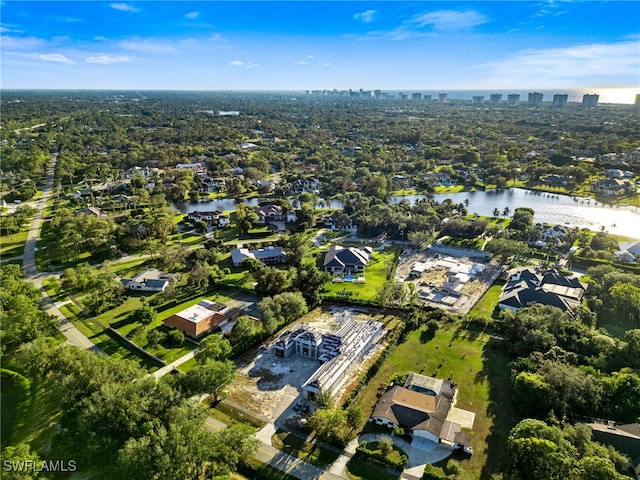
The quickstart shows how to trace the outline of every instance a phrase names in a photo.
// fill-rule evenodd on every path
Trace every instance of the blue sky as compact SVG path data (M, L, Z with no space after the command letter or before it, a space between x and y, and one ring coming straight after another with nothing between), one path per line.
M163 2L1 1L1 88L261 90L353 89L499 89L609 87L640 87L640 2L552 1L532 2L520 1L478 2L346 2L251 2L169 1Z

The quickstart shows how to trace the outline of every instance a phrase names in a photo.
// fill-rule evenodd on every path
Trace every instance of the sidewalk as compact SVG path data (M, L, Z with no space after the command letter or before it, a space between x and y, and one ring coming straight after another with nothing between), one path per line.
M169 373L176 368L184 363L185 363L194 357L198 350L198 347L192 351L179 358L173 362L157 370L150 374L156 378L160 378Z

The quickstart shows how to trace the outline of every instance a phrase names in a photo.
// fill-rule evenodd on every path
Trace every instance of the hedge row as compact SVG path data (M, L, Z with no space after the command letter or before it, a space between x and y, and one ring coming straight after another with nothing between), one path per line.
M640 274L640 265L636 265L614 262L605 259L595 258L591 258L580 256L573 256L573 264L584 267L588 267L604 265L610 265L630 273Z
M400 471L404 470L408 460L407 456L402 454L399 460L395 460L390 458L378 451L371 450L363 446L358 446L356 450L357 454L360 454L376 462Z

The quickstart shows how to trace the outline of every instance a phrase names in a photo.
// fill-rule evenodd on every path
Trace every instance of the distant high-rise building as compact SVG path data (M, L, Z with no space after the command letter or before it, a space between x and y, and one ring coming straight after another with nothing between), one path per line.
M597 94L584 94L583 96L582 105L588 107L593 107L598 106L599 99L599 95Z
M425 95L427 94L423 95L423 101L426 102L431 102L432 100L432 95Z
M420 93L413 93L411 97L413 101L420 101L422 98L422 94Z
M640 94L636 94L634 105L637 107L640 107Z
M405 101L408 100L408 95L401 92L400 92L398 96L401 101Z
M543 98L543 94L538 92L535 92L531 93L531 91L528 95L528 105L531 106L539 106L542 104Z
M472 103L475 104L480 104L484 103L484 96L473 96L472 99Z
M500 104L502 99L502 94L497 94L497 93L495 94L491 94L490 97L490 103L493 104Z
M444 93L438 94L439 102L444 103L446 103L448 100L448 94Z
M373 97L374 95L374 99L379 100L382 98L382 94L381 90L374 90Z
M563 107L567 105L568 98L568 94L555 94L553 98L553 106L556 107Z
M507 98L507 104L512 106L516 106L519 105L520 101L520 95L518 94L509 94Z

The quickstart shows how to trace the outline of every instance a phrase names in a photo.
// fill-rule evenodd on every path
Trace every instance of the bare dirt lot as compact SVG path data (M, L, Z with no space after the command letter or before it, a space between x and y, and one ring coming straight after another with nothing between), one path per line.
M315 406L301 397L301 386L321 364L319 361L304 358L294 354L287 358L277 357L271 347L271 342L266 342L261 347L246 354L236 362L238 366L238 376L229 389L229 399L253 411L258 412L273 422L281 423L292 417L299 416L299 412L294 411L295 404L308 405L310 413ZM335 307L328 310L317 309L301 319L320 332L328 332L336 330L346 315L361 321L372 319L372 315L344 307ZM361 373L361 365L352 369L345 385L349 385L354 378ZM373 348L363 360L362 364L367 363L369 359L379 351L380 344L377 348ZM342 391L338 391L334 397L341 397ZM285 329L295 328L294 322ZM270 340L276 339L277 335Z

